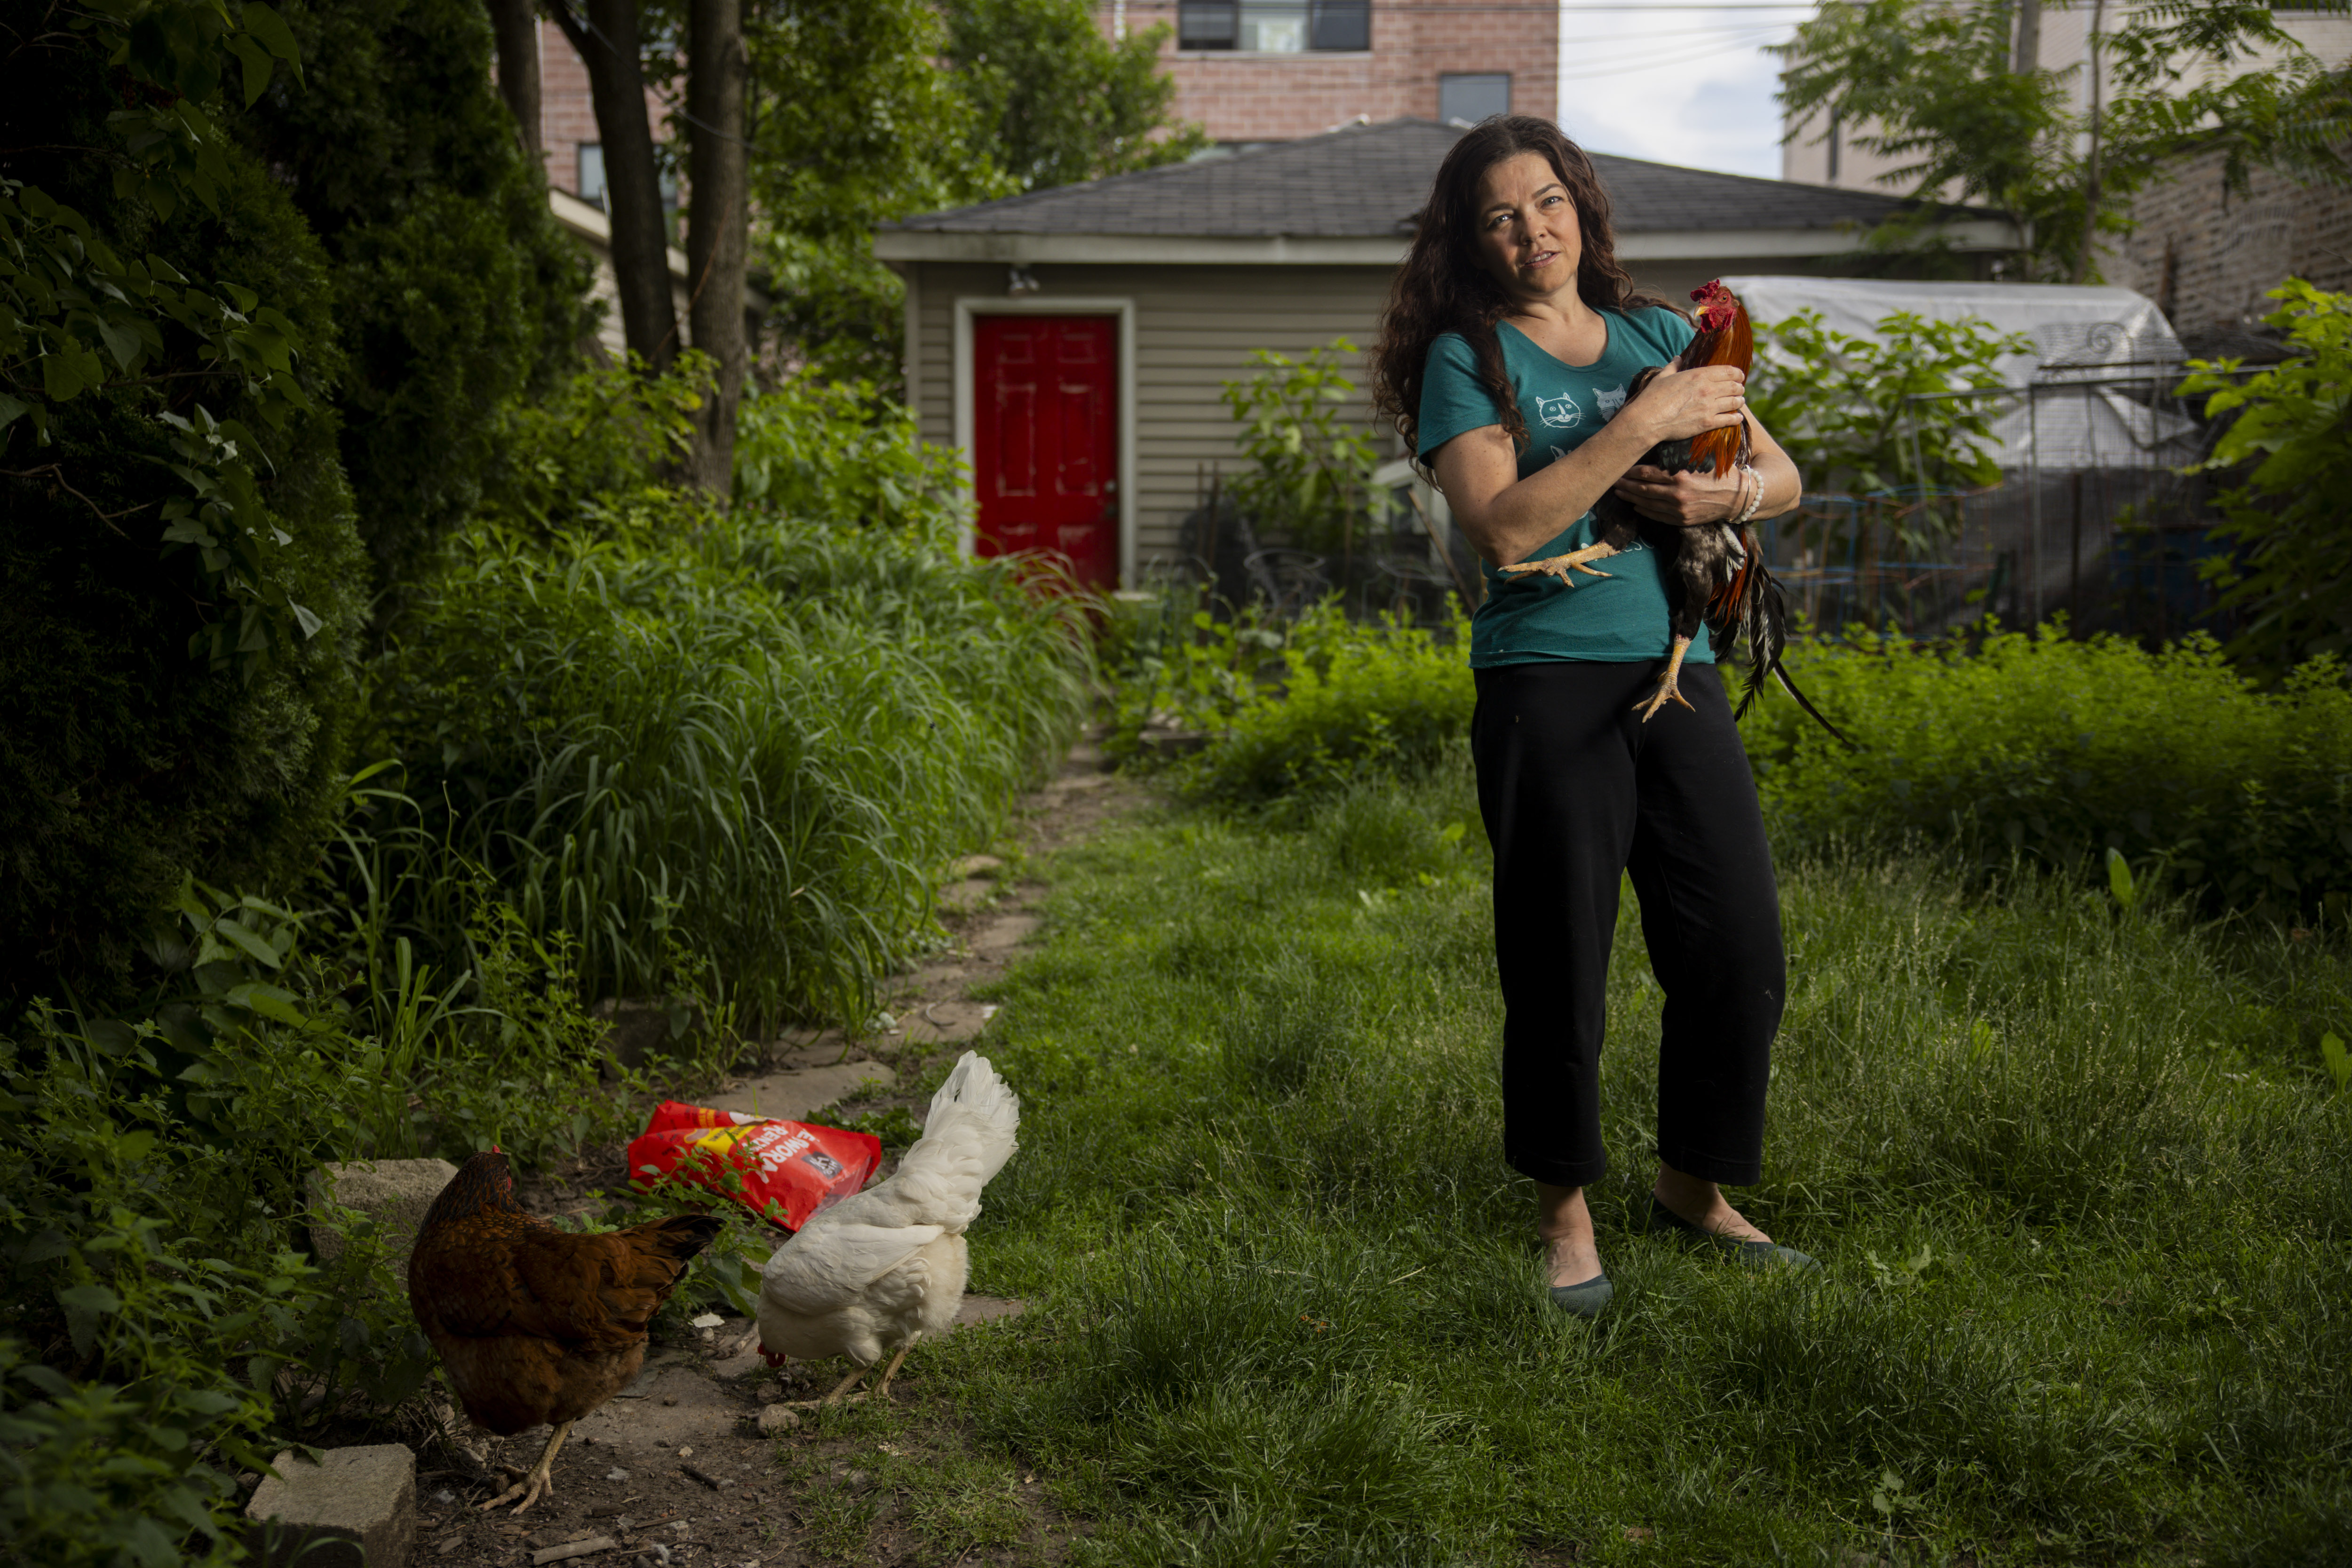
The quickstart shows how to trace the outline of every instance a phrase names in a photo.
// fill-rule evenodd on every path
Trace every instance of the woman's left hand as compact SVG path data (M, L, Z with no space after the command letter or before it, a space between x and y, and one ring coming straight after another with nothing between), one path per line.
M1612 487L1615 493L1632 504L1644 517L1666 523L1689 526L1725 521L1736 515L1743 504L1744 485L1752 488L1758 481L1737 468L1720 478L1710 474L1694 473L1670 474L1654 466L1637 465Z

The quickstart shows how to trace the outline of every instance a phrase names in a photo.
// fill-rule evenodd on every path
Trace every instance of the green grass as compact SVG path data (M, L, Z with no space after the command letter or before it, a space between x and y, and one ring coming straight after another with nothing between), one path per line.
M1755 1277L1635 1237L1624 1216L1649 1183L1658 1005L1629 899L1611 984L1607 1133L1616 1169L1592 1194L1618 1305L1592 1327L1549 1310L1537 1268L1530 1184L1501 1163L1486 851L1459 769L1416 786L1370 785L1294 816L1290 831L1192 813L1140 822L1060 858L1045 948L1007 980L991 1053L1025 1100L1021 1152L992 1185L974 1242L975 1288L1031 1298L1026 1318L923 1352L982 1447L1053 1478L1059 1503L1104 1521L1079 1556L1139 1563L2326 1563L2351 1534L2352 1104L2322 1069L2319 1037L2352 1020L2352 966L2333 941L2205 924L2023 872L1992 889L1933 858L1824 860L1783 868L1792 994L1776 1059L1766 1184L1738 1195L1750 1215L1827 1264L1818 1280Z

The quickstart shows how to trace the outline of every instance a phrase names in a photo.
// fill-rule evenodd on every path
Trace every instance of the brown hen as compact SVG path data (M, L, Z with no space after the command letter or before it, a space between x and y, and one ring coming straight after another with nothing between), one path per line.
M551 1489L551 1467L572 1426L631 1383L642 1367L650 1321L676 1288L688 1261L715 1237L721 1224L708 1215L674 1216L605 1234L564 1233L519 1207L505 1154L493 1151L474 1155L438 1196L421 1227L409 1266L408 1289L415 1316L441 1357L448 1381L471 1420L501 1437L545 1424L555 1427L539 1460L528 1475L480 1507L492 1508L522 1493L518 1514Z

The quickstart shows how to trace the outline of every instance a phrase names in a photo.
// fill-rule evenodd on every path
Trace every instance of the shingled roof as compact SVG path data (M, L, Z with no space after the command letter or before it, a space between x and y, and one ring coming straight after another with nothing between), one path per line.
M1233 154L1066 185L883 225L883 234L1090 236L1394 240L1408 235L1442 160L1463 132L1425 121L1402 119L1363 125ZM1615 227L1621 236L1765 230L1843 230L1872 226L1915 205L1889 195L1727 174L1597 153L1593 159L1612 198ZM1953 208L1947 216L2002 222L2002 215L1983 209Z

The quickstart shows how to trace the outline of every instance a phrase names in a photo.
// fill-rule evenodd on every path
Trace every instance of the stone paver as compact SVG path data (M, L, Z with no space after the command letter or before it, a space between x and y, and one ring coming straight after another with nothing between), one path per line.
M992 879L971 878L947 885L940 889L937 900L941 910L952 914L968 914L982 909L997 891L1000 884Z
M394 1444L325 1450L321 1463L314 1464L290 1448L278 1455L271 1468L278 1473L264 1477L246 1509L257 1559L273 1568L299 1562L300 1568L402 1568L413 1543L416 1517L415 1458L404 1445Z
M1000 952L1014 947L1026 941L1042 927L1040 917L1025 914L1008 914L998 917L976 932L971 939L971 945L976 952L984 953Z
M998 1009L995 1005L960 999L919 1005L903 1016L906 1039L911 1044L928 1045L968 1042L979 1036Z
M860 1061L772 1072L708 1098L706 1102L712 1108L779 1120L803 1121L852 1094L872 1087L887 1089L896 1085L896 1074L889 1067L875 1061Z

